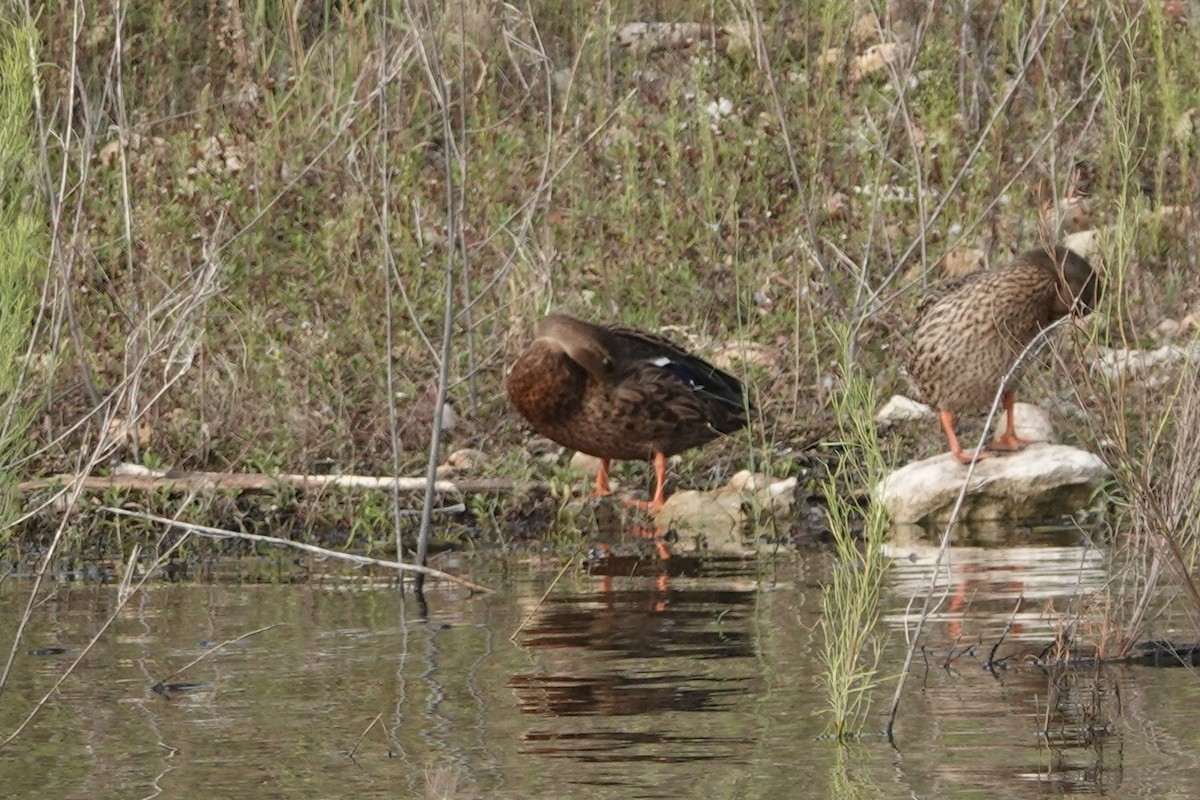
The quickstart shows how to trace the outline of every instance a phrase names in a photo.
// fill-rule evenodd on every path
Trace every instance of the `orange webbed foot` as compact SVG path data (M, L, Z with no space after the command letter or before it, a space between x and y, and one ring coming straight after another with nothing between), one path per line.
M653 496L649 501L637 500L624 500L627 504L655 515L665 506L664 486L667 469L667 457L661 453L654 453L653 462L655 474L655 490Z
M1003 433L987 450L1002 452L1016 452L1031 444L1035 444L1038 440L1025 439L1017 435L1015 429L1015 399L1012 392L1006 392L1003 396L1003 404L1005 411L1005 427Z
M661 510L664 504L663 500L654 501L656 500L648 500L625 499L624 502L632 507L649 512L650 514L655 515Z
M1020 437L1013 433L1006 433L1000 437L986 449L997 452L1015 452L1020 450L1031 444L1039 443L1044 440L1031 440Z
M966 451L958 450L951 453L960 463L968 465L973 461L979 461L988 458L990 454L987 450L979 451Z
M601 459L599 469L597 472L594 490L587 496L592 498L605 497L612 493L608 478L609 466L609 459Z

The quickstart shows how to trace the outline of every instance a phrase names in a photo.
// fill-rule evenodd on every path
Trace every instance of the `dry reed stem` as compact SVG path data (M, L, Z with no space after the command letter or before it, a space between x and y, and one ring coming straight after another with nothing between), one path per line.
M375 716L365 729L361 732L354 745L346 756L350 759L353 760L362 742L371 729L375 727L379 723L382 718L382 712Z
M569 568L573 565L575 557L579 554L580 550L576 550L565 562L549 586L526 617L510 636L508 641L515 641L517 637L528 624L540 609L546 599Z

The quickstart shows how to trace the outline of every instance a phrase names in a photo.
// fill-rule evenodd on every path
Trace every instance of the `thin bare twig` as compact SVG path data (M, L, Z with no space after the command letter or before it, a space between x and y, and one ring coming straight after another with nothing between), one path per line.
M350 759L353 760L363 740L370 730L378 724L382 718L382 712L373 717L373 719L360 734L354 745L346 756Z
M994 671L995 667L995 655L998 649L1005 640L1012 629L1014 625L1016 617L1024 601L1024 594L1022 593L1017 599L1004 629L990 650L988 656L987 660L984 665L989 671Z
M385 301L385 373L386 395L392 458L392 475L399 475L401 464L399 441L399 419L397 410L395 368L392 355L395 351L395 322L393 312L392 252L390 223L392 182L391 175L390 140L384 125L377 130L377 137L382 156L378 163L381 186L381 209L376 215L382 240L384 297ZM403 537L400 510L400 491L398 483L392 490L392 523L395 546L398 557L403 555ZM388 33L392 24L386 11L381 10L379 20L381 53L386 54L390 52ZM379 91L380 119L389 120L389 95L387 91ZM388 61L386 55L380 58L379 82L382 90L390 77L383 67Z
M426 47L424 33L434 30L432 12L427 1L424 5L424 20L418 21L410 3L405 4L410 24L419 32L417 49L428 80L432 98L436 101L442 128L447 238L444 294L443 325L436 395L432 413L427 474L429 483L426 490L416 549L416 562L422 566L426 563L434 497L433 484L439 459L443 426L443 411L446 403L455 318L455 258L461 246L459 240L462 235L461 210L458 206L453 153L454 133L451 119L449 93L453 85L441 63L435 42ZM419 594L423 587L423 574L418 571L414 590ZM465 153L459 153L460 160L465 160ZM466 103L466 96L459 100Z
M113 110L118 128L117 147L120 168L121 208L125 256L125 266L128 276L129 297L128 316L135 322L141 319L141 285L134 257L133 218L129 163L127 150L130 133L124 97L123 68L125 4L121 0L112 0L114 39L112 62ZM140 417L138 384L141 370L133 372L134 386L125 398L128 408L125 417L132 420ZM144 344L140 337L129 339L126 354L126 362L139 363ZM136 436L130 442L135 459L139 459L140 445Z

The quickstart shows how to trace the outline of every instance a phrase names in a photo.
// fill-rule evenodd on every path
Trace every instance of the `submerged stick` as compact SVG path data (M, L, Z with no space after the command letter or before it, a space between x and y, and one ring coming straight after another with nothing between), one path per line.
M1021 593L1018 597L1005 627L1000 636L994 644L991 649L984 667L994 674L996 665L995 656L999 648L1012 630L1014 626L1015 620L1025 600L1024 593Z
M358 750L363 740L370 730L378 724L382 717L382 712L377 715L360 734L353 747L347 754L348 758L353 761ZM389 740L389 754L391 749Z
M569 568L573 565L575 557L579 551L577 551L566 561L542 596L534 607L509 638L509 642L515 642L517 637L533 618L543 605L546 599Z
M159 690L163 689L170 679L181 674L209 656L226 646L238 642L280 626L283 623L275 623L246 633L234 638L225 640L215 645L191 661L166 676L157 682L152 689Z
M443 579L469 589L487 594L494 593L492 589L442 571L421 565L378 559L360 555L340 552L305 543L277 537L231 531L224 529L194 524L142 512L136 512L104 505L100 510L123 516L180 527L192 533L213 538L235 538L294 548L326 557L366 565L371 565Z

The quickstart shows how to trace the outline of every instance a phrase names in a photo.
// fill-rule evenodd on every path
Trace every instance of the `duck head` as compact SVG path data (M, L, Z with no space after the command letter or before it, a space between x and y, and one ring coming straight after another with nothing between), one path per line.
M1053 258L1053 268L1059 280L1059 292L1055 310L1059 316L1074 315L1082 317L1094 311L1102 297L1103 289L1100 278L1086 259L1074 251L1062 246L1057 246L1051 251L1047 250L1047 256Z
M537 340L559 348L595 378L605 380L611 378L615 369L615 362L609 350L603 342L602 332L597 327L570 315L558 313L547 315L538 325L535 334Z

